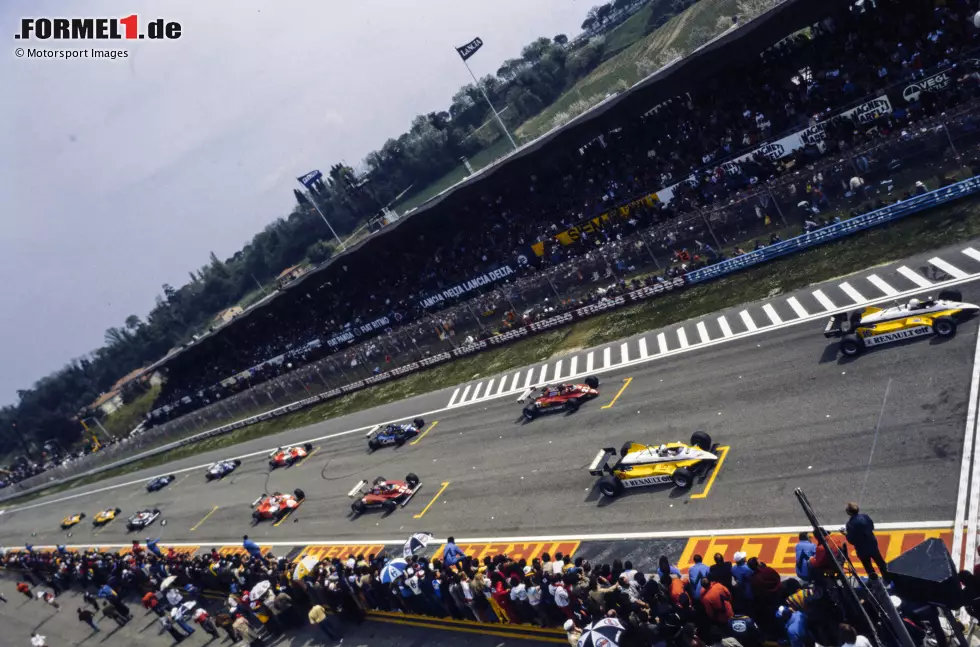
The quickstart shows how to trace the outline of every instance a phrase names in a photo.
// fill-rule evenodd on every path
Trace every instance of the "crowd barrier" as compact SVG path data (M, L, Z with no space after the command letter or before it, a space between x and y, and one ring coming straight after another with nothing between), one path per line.
M484 351L561 326L570 324L609 311L684 289L688 286L704 282L784 256L803 251L888 222L977 193L980 189L980 175L947 186L749 253L689 272L685 275L550 317L468 345L463 346L311 396L277 408L202 432L139 454L63 479L55 480L24 490L7 492L0 498L1 502L44 490L60 483L65 483L114 469L250 425L291 413L304 408L443 363Z

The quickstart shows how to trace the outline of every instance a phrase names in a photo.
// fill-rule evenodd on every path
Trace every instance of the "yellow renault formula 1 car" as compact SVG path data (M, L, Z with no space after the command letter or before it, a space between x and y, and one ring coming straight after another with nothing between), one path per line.
M980 306L960 302L961 294L956 290L940 292L938 300L928 296L925 300L913 299L906 303L884 308L870 307L861 312L841 313L830 318L824 332L826 339L840 338L840 349L845 356L854 357L871 347L926 336L950 337L956 334L957 324L980 311Z
M79 523L86 517L85 513L80 513L68 516L64 518L61 523L61 528L66 529L70 528Z
M96 526L102 526L114 520L117 515L121 513L121 508L111 508L100 511L96 514L93 520L93 524Z
M629 441L622 446L619 460L610 466L609 459L617 453L615 448L602 448L588 468L591 475L600 477L596 485L602 494L611 497L619 495L624 489L672 483L676 487L684 489L691 487L698 476L707 474L718 461L718 455L709 435L702 431L695 431L689 444L674 442L658 445L647 445Z

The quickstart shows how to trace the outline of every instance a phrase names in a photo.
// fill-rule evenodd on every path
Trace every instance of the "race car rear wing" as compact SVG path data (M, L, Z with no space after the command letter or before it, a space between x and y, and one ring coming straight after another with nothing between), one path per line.
M518 403L522 403L526 402L531 394L535 392L533 388L528 388L523 391L517 400Z
M844 335L843 324L848 318L847 313L840 313L830 317L825 327L824 336L829 339L838 338Z
M608 464L609 459L617 453L615 448L602 448L597 454L589 467L589 474L595 476L602 476L604 472L611 472L612 470Z
M368 480L362 480L348 493L348 497L353 498L363 493L363 488L368 484Z
M381 427L381 425L375 425L374 427L365 434L365 438L369 439L379 431Z

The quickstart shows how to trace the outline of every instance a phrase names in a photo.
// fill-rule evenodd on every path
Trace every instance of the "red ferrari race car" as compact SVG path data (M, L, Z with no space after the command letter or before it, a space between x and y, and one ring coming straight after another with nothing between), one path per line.
M272 519L279 521L299 507L305 499L305 493L300 489L296 489L292 495L275 492L270 495L264 494L252 503L254 509L252 516L254 525L263 520Z
M370 488L365 491L367 480L362 480L347 494L351 498L361 497L352 503L351 507L354 518L372 508L381 508L387 515L395 511L400 504L403 508L418 491L422 486L418 476L410 472L403 481L395 481L387 480L383 477L376 478Z
M279 467L290 466L308 456L313 449L312 444L307 443L301 446L297 446L281 447L270 454L269 466L273 469Z
M599 396L598 386L600 381L595 376L586 377L584 384L571 384L549 385L543 386L535 397L535 389L528 389L518 398L518 402L523 404L531 400L524 408L522 414L525 421L530 421L543 413L558 411L575 412L583 402Z

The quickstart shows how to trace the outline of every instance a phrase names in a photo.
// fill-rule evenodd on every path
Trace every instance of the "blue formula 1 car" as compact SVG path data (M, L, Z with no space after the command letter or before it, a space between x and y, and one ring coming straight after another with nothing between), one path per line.
M237 459L233 460L220 461L209 466L206 472L206 479L209 481L220 479L234 471L238 467L241 465L241 461Z
M149 492L155 492L160 490L168 485L175 480L175 475L168 475L155 478L146 485L146 490Z
M384 426L378 425L366 434L368 441L369 453L386 446L401 446L409 440L418 436L426 422L421 418L417 418L410 424L389 424Z

